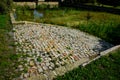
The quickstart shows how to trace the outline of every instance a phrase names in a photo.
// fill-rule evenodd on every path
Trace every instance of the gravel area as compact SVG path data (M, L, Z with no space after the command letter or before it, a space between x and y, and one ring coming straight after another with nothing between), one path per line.
M86 33L82 32L78 30L60 26L53 25L37 24L21 24L17 25L14 25L14 30L13 28L15 42L16 48L16 53L21 55L20 59L18 60L22 63L20 65L19 63L17 70L19 71L23 71L23 72L20 77L20 79L26 79L30 77L37 76L39 75L39 79L32 79L35 80L44 80L50 79L50 80L57 75L61 75L67 71L71 70L73 67L77 67L78 66L84 62L91 59L98 55L99 55L99 53L113 46L113 45L110 44L101 39L90 35ZM71 67L70 65L71 63Z

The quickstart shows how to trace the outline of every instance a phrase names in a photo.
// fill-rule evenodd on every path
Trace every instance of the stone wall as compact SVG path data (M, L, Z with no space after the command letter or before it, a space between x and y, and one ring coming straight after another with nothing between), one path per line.
M34 2L13 2L14 5L21 6L25 6L25 5L30 7L31 8L35 9L34 8L36 7L36 3Z
M23 6L27 5L28 6L31 8L35 8L36 7L36 3L34 2L14 2L14 5ZM42 4L46 5L50 5L50 9L52 7L58 7L58 2L38 2L38 5L42 5Z

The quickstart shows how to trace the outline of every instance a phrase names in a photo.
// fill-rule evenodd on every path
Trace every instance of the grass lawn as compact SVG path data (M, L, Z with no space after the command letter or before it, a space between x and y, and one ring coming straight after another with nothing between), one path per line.
M48 9L44 9L38 8L38 12L43 13L43 17L42 18L38 18L34 19L33 10L29 10L28 8L22 7L17 7L16 12L17 16L17 20L22 20L33 21L43 23L48 23L52 24L61 25L69 27L78 29L91 34L99 37L105 40L114 44L120 44L119 40L120 38L120 15L110 14L112 13L98 12L88 11L72 9L70 8L62 8Z
M112 52L110 55L102 57L99 59L91 63L84 67L80 67L68 72L64 75L63 76L59 76L54 80L119 80L120 78L119 73L120 75L120 49L115 52Z
M9 16L7 15L0 15L0 80L12 80L13 77L17 76L18 73L15 72L15 68L14 63L17 62L17 58L18 58L16 54L14 54L15 52L14 47L10 45L14 44L13 43L13 41L12 36L8 35L8 32L11 31L12 27L9 20Z

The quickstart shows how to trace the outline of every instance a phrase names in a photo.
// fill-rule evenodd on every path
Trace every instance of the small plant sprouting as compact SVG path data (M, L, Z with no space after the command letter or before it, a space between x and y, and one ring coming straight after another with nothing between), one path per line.
M37 60L39 62L43 61L42 60L41 57L38 57Z
M23 72L26 73L28 72L28 68L26 67L25 66Z
M71 47L67 46L66 49L71 50Z
M92 18L91 14L88 12L85 17L86 17L87 22Z

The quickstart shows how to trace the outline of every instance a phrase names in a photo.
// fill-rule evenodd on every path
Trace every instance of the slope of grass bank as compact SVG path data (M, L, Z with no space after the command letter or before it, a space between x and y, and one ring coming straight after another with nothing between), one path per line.
M38 22L43 23L47 23L51 24L67 26L68 27L75 28L80 30L91 34L99 37L111 43L116 44L120 44L120 21L119 23L120 19L120 15L118 15L102 12L97 12L89 11L79 10L68 8L62 8L48 9L44 9L38 8L38 12L42 13L43 15L43 17L39 18L35 18L33 14L33 10L31 10L27 7L17 7L16 13L17 15L17 20L25 20Z
M17 58L18 58L16 54L15 53L15 49L14 51L15 48L11 45L15 44L13 42L12 36L8 35L8 34L11 30L12 29L12 25L10 24L9 17L8 15L0 15L0 80L12 80L12 78L16 76L18 73L15 72L15 66L14 65L16 61L17 63Z
M93 35L101 38L107 41L108 42L109 42L116 45L118 44L119 46L120 42L120 24L118 23L117 25L116 22L114 20L113 21L106 23L101 22L100 24L94 23L90 23L90 22L86 25L87 24L83 24L78 26L74 26L74 28L78 29L85 32L89 33Z
M120 75L120 49L115 52L112 52L110 55L102 57L99 59L89 64L85 67L80 67L68 72L64 75L63 76L59 76L54 80L119 80L120 78L119 73Z

